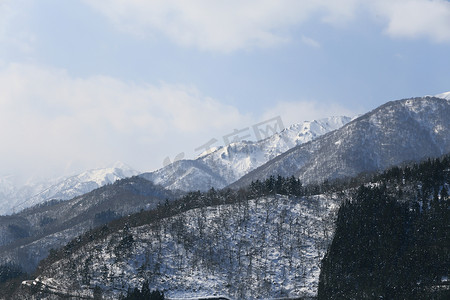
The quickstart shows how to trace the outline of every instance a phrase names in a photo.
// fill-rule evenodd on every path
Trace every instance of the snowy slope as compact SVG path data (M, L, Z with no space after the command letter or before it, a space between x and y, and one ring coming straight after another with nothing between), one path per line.
M450 92L444 92L446 93L442 93L434 96L435 97L444 99L449 100L450 100Z
M154 223L113 233L104 238L88 243L77 251L46 266L35 282L46 285L48 289L69 295L92 296L92 288L97 285L102 288L104 299L118 299L120 292L125 293L129 287L141 287L143 280L148 279L152 288L163 290L168 298L181 298L207 296L218 294L235 299L246 299L312 296L316 295L321 260L333 235L333 221L340 202L335 195L294 198L277 195L239 203L194 209Z
M297 176L304 182L314 182L338 178L355 176L363 172L369 172L387 168L405 161L417 161L426 157L436 157L450 152L450 101L441 98L431 97L422 97L389 102L370 112L356 119L337 130L324 135L309 143L298 146L286 152L246 175L231 186L235 188L247 185L252 181L266 178L271 175Z
M137 175L140 173L119 161L112 166L107 168L90 170L74 176L49 180L41 182L29 182L24 185L18 186L14 176L10 176L0 177L0 215L13 213L34 205L53 199L67 200L72 198L89 192L104 185L113 183L117 180Z
M348 123L352 119L348 117L332 117L324 119L305 122L301 124L296 124L266 139L256 142L245 141L234 143L220 148L213 152L200 157L195 160L181 160L154 172L141 174L144 178L171 190L177 189L186 191L193 190L198 190L205 191L212 187L217 188L223 188L253 170L279 155L296 146L310 141L324 134L337 129Z
M104 186L82 195L69 200L31 207L10 216L0 216L0 265L9 262L14 262L28 272L33 272L39 261L45 258L51 249L56 249L62 246L72 239L90 229L104 224L125 215L138 212L142 209L151 209L156 208L158 204L175 197L172 193L142 178L136 176L120 180L112 184Z

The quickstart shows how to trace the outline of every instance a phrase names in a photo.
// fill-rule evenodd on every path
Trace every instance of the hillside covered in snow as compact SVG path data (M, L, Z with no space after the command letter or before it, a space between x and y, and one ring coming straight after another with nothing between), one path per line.
M299 197L274 194L248 200L235 198L231 204L208 205L190 209L166 218L149 218L146 224L134 227L128 222L119 230L106 234L91 232L92 239L75 241L41 263L37 279L26 284L39 286L49 292L47 296L51 299L52 291L68 295L92 296L94 286L102 288L104 299L116 299L127 292L128 288L140 287L146 279L151 286L165 292L167 297L199 297L217 294L227 295L233 299L252 299L259 298L312 296L317 293L320 262L333 236L333 221L341 199L335 194ZM212 193L191 195L193 202L211 201L226 202L222 197L237 197L221 193L215 194L216 200L212 200ZM44 292L41 299L47 299Z

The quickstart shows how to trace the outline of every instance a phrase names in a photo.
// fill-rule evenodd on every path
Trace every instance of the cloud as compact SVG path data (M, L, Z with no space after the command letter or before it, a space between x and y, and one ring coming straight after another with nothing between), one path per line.
M450 2L443 0L400 0L396 1L380 0L372 2L371 9L377 15L382 17L387 24L385 31L386 34L394 38L430 38L437 42L446 42L450 41Z
M102 0L98 1L84 1L89 5L107 17L121 30L132 33L141 37L155 36L159 34L163 34L179 45L197 47L203 50L209 50L223 52L231 52L236 50L280 45L289 41L292 37L289 31L294 26L307 21L313 17L319 16L323 22L332 23L341 23L353 17L357 0L341 0L332 2L323 0L282 0L278 1L264 0L252 0L248 1L236 0L221 0L217 1L201 0L186 1L178 0L150 1L110 0Z
M356 16L371 15L380 22L385 32L393 38L403 37L414 38L428 37L439 42L450 41L450 2L443 0L375 0L371 1L359 0L337 0L333 1L319 0L281 0L277 1L265 0L235 0L219 1L197 0L188 1L176 0L153 1L127 0L100 0L84 2L101 13L114 23L120 30L134 34L142 38L165 36L179 45L198 48L204 50L227 53L238 50L281 45L296 38L293 32L309 21L329 24L331 26L342 26L342 24L358 25L351 22L357 20ZM311 46L314 40L299 36L302 41Z
M72 77L63 70L24 64L12 64L0 71L0 89L2 93L0 100L0 139L2 143L0 150L1 173L35 173L48 176L61 175L65 166L69 165L80 170L104 166L117 160L124 160L142 171L159 167L165 156L170 156L182 151L194 149L219 132L225 132L234 127L242 127L252 122L250 116L243 115L235 108L203 95L195 87L162 83L158 85L138 85L103 76L95 76L85 79ZM44 174L51 169L55 174Z
M301 41L305 44L314 48L320 48L321 46L319 42L311 38L306 36L302 36Z
M243 114L236 108L204 95L194 87L185 85L161 83L157 85L139 84L123 81L107 76L94 76L86 78L71 77L65 70L28 64L10 64L0 70L0 139L2 143L0 154L1 175L8 174L51 177L106 166L118 160L123 161L142 171L149 171L163 166L163 161L168 157L172 159L179 153L186 152L185 158L192 158L200 152L194 150L214 139L218 141L213 147L223 144L223 136L237 129L247 128L259 122L280 116L285 126L307 120L339 114L354 114L340 106L321 104L313 101L293 102L280 102L260 116Z

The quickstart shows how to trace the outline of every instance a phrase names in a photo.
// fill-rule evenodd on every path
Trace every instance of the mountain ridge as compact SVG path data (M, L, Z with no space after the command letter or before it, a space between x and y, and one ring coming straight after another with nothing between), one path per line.
M257 142L244 141L231 144L220 148L208 154L201 156L194 160L180 160L158 170L141 174L142 177L166 188L175 190L179 189L184 191L195 190L205 191L212 187L217 188L222 188L235 181L257 167L297 145L310 141L326 133L337 129L350 121L350 117L341 116L339 117L332 117L295 124L267 138Z
M249 173L230 185L231 189L247 185L256 180L278 175L285 176L296 176L306 183L317 182L345 177L352 177L364 172L374 171L398 164L404 161L416 161L426 157L434 157L450 152L450 139L445 134L446 130L450 130L450 105L448 100L434 97L418 97L387 102L379 107L353 120L337 130L326 134L310 142L295 147L277 157Z
M14 183L14 176L5 176L0 179L0 215L5 214L11 214L40 203L51 200L68 200L91 191L107 184L111 184L118 180L137 175L140 173L122 162L117 162L109 167L88 170L78 174L44 181L30 181L23 185L18 185Z
M450 100L450 91L448 92L446 92L435 95L434 97L440 98L448 100Z

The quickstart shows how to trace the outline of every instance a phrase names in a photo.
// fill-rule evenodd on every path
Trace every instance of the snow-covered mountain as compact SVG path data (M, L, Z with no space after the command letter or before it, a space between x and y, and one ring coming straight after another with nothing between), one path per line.
M0 177L0 215L17 212L23 209L52 199L67 200L89 192L104 185L113 183L117 180L137 175L140 173L123 163L118 162L113 165L106 168L90 170L77 175L38 182L30 181L23 185L18 185L14 176L10 176Z
M235 188L246 185L258 179L264 179L271 175L297 176L304 182L318 182L328 179L356 176L361 173L385 169L390 166L399 164L406 161L416 161L428 157L436 157L450 152L450 101L443 98L431 97L421 97L389 102L370 112L356 119L337 130L324 135L311 142L296 147L286 152L246 175L230 186Z
M212 187L217 188L222 188L237 180L241 177L279 155L296 146L310 141L324 134L337 129L348 123L352 119L348 117L331 117L323 119L311 121L293 125L274 135L266 139L256 142L243 141L235 143L222 147L211 153L202 156L194 160L183 160L177 161L159 170L141 175L144 178L171 190L181 190L185 191L194 190L206 191Z

